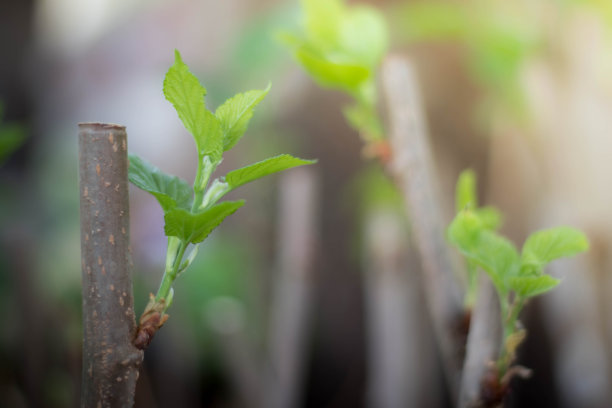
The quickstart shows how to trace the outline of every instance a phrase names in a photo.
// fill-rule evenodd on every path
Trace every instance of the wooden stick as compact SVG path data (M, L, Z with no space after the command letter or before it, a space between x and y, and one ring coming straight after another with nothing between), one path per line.
M430 148L422 111L420 98L414 73L409 63L402 58L393 56L386 59L382 68L382 82L388 116L388 124L389 140L392 152L388 169L404 197L409 218L413 228L413 236L421 258L426 298L438 343L442 354L447 382L453 399L457 396L464 339L454 334L454 330L462 315L462 308L456 280L456 265L449 247L445 241L445 233L436 178L434 174Z
M479 406L481 383L488 368L487 364L496 360L498 356L502 338L502 329L500 321L500 314L499 301L495 290L490 281L483 274L479 282L479 290L477 302L473 310L466 349L466 357L463 370L458 403L458 407L465 408Z
M409 248L408 235L403 217L392 209L382 206L369 209L364 220L364 286L367 333L369 376L367 398L367 406L373 408L419 407L439 406L442 402L440 383L442 373L433 361L437 362L435 346L431 345L432 333L422 312L427 310L422 303L421 283L419 278L416 252Z
M313 258L317 239L318 201L318 186L315 172L309 168L298 168L284 175L281 180L278 244L279 248L278 273L275 282L272 305L270 329L269 357L270 361L267 389L263 406L274 408L288 408L300 406L306 352L307 336L311 306Z
M129 238L129 219L127 137L124 126L99 123L81 123L79 127L79 159L83 312L83 366L81 407L133 407L136 381L144 354L131 344L136 329L133 303Z

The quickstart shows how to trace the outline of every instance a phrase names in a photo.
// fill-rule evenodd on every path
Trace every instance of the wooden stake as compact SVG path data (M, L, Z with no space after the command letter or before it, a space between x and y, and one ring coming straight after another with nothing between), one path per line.
M136 328L133 302L129 240L129 217L127 139L125 127L118 125L98 123L81 123L79 127L79 159L83 310L83 366L81 407L133 407L135 387L144 353L131 345Z

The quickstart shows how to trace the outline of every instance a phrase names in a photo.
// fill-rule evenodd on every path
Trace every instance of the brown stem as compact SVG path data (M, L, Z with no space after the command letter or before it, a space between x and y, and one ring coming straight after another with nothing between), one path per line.
M490 372L493 379L498 379L497 370L492 373L487 364L496 360L499 353L502 335L502 330L499 318L500 314L499 305L494 287L483 275L479 282L479 294L472 316L471 325L467 341L466 354L462 376L458 407L463 408L481 405L481 384ZM487 381L487 386L493 381Z
M99 123L81 123L79 127L79 163L81 230L83 314L83 365L81 407L133 407L135 388L143 353L131 344L136 329L133 303L129 238L129 222L127 136L124 126Z
M430 312L436 336L443 358L445 372L451 395L455 398L457 393L464 339L451 334L462 314L461 302L456 282L455 266L450 249L445 241L444 223L440 206L440 199L437 189L437 180L434 174L433 163L416 80L411 66L405 59L398 57L388 57L382 66L382 82L388 116L388 129L392 155L389 162L388 169L405 199L408 215L412 225L414 238L421 260L427 304Z

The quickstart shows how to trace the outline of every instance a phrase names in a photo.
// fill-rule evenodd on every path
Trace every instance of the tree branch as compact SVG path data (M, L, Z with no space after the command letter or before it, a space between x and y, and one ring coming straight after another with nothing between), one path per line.
M388 124L389 140L392 154L388 166L388 170L394 179L404 197L409 218L413 227L413 236L421 258L426 298L436 336L442 354L446 377L451 394L455 398L457 393L464 339L456 334L457 322L461 320L462 310L460 298L456 282L455 267L452 254L446 242L436 178L434 174L430 148L416 80L410 64L402 58L393 56L386 59L382 68L382 82L388 116Z
M129 238L129 218L127 140L125 126L97 123L81 123L79 127L79 159L83 311L84 333L81 407L132 407L139 368L144 354L131 344L136 329L133 303Z
M310 321L313 279L312 272L318 234L317 224L319 195L316 174L311 168L298 168L282 176L281 181L279 209L280 209L278 238L279 254L277 270L277 277L274 281L274 288L270 321L269 352L269 372L266 396L263 406L277 408L296 407L300 405L302 384L304 375L307 338L307 331Z
M479 290L477 302L473 310L466 349L466 357L463 370L458 403L458 407L465 408L479 406L481 395L481 385L488 369L487 365L497 359L502 337L499 303L495 290L489 279L482 275L479 284Z

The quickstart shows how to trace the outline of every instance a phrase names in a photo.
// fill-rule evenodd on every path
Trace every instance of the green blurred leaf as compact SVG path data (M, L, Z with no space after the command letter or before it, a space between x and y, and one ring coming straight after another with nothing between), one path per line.
M555 287L560 283L560 280L554 278L549 275L543 275L541 276L523 276L511 277L507 280L509 288L522 298L532 297L549 291Z
M223 133L223 150L226 151L230 149L240 140L247 128L255 107L266 96L270 89L270 84L265 90L254 90L238 94L227 100L217 109L215 115L221 126Z
M468 169L461 172L457 182L455 195L456 211L459 212L466 209L474 209L478 208L478 203L476 189L476 177L474 171L470 169Z
M520 266L520 257L517 250L511 242L495 233L488 230L483 230L480 235L480 240L477 250L468 257L473 260L488 273L495 285L501 293L505 293L507 289L504 281L510 277L518 274Z
M357 103L344 110L345 115L350 125L357 129L366 141L376 141L382 138L382 126L376 110L376 97L375 70L381 61L388 48L388 32L385 20L376 9L363 5L347 7L343 0L301 0L304 13L304 32L299 35L283 33L281 40L290 47L296 60L319 86L341 90L351 95Z
M195 244L203 241L225 218L233 213L244 204L244 200L238 201L229 201L220 203L213 206L200 213L191 213L183 209L177 208L166 213L164 217L165 221L165 225L164 229L167 236L175 236L183 240Z
M484 229L497 230L502 224L503 219L501 213L494 207L487 206L475 209L474 211L481 221Z
M291 168L303 165L316 163L316 160L306 160L294 157L288 154L285 154L270 158L230 172L225 176L225 180L231 189L233 189L262 177Z
M159 169L135 154L129 154L129 168L128 173L129 181L139 188L155 196L165 213L166 212L177 207L185 209L189 209L191 205L193 191L191 186L185 181L175 176L168 175Z
M397 20L397 24L401 24L401 35L411 41L420 41L446 39L450 39L455 40L464 37L470 26L467 14L461 5L448 3L424 2L417 2L404 5L401 5L399 11L393 16Z
M343 0L302 0L301 2L304 12L304 23L306 31L310 40L320 48L327 49L334 47L338 43L339 31L342 17L345 11Z
M295 56L298 61L320 86L332 88L341 89L349 93L357 93L360 85L370 77L370 72L367 68L354 63L343 61L333 61L302 46L295 51Z
M179 52L175 49L175 61L173 65L168 71L164 79L163 90L166 99L172 103L185 127L193 135L200 156L209 155L214 162L220 160L223 150L223 135L221 127L215 116L206 109L204 99L206 90L189 70L188 66L183 62Z
M522 268L528 270L541 270L545 265L554 260L563 257L569 257L588 250L589 244L587 238L582 232L576 229L568 227L557 227L536 232L530 235L523 246L522 253Z
M452 243L466 256L476 251L480 241L480 234L483 229L482 221L480 219L473 211L463 210L457 214L448 228L447 235L451 243Z
M367 141L375 141L383 139L383 128L375 108L369 105L362 103L355 103L344 108L343 111L345 117L348 123L355 129L362 133L363 138Z
M371 7L361 6L353 6L344 14L340 24L338 48L343 52L351 56L354 61L366 67L375 68L381 61L388 48L388 34L385 20L379 12Z
M497 289L503 294L507 291L504 280L519 273L520 257L514 245L509 241L492 231L484 229L482 221L478 216L467 209L459 213L450 225L448 232L449 239L465 256L485 270L492 280Z

